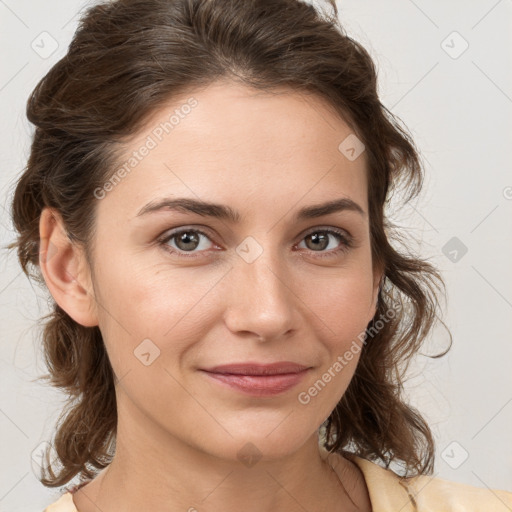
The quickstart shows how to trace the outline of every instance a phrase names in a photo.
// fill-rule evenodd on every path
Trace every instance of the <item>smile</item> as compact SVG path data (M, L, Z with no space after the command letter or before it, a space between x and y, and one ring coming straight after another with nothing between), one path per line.
M246 394L254 396L275 396L291 389L301 382L309 370L309 368L297 372L291 373L264 375L253 375L226 373L222 373L203 371L208 377L222 385Z

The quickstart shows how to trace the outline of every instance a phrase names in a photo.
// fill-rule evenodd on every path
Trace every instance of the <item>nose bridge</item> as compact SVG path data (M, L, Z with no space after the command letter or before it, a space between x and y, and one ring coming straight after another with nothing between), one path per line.
M235 260L233 272L233 291L228 307L228 317L229 327L235 331L249 331L262 338L269 339L283 335L290 329L294 327L294 317L296 313L296 306L291 284L288 282L286 262L277 244L271 245L272 236L267 236L264 241L248 237L237 247L238 256Z

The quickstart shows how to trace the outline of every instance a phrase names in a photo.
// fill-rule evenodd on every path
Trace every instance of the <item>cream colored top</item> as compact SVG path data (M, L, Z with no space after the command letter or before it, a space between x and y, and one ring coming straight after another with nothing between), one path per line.
M421 475L406 479L399 476L390 469L386 469L377 464L354 455L349 458L360 468L364 476L368 489L373 512L512 512L512 492L476 487L425 475ZM78 512L72 499L72 493L68 491L52 504L42 512Z

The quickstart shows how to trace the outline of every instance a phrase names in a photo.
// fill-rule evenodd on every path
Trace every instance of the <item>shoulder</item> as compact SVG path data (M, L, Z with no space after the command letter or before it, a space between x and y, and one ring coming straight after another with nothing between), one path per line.
M78 512L75 506L73 501L71 492L67 492L59 497L55 502L51 504L42 511L44 512Z
M350 459L360 468L365 478L373 508L376 512L392 510L400 510L404 512L486 512L491 510L495 512L510 512L512 508L512 492L486 488L482 488L425 475L408 478L401 477L392 471L372 462L357 456L352 455Z
M418 510L438 510L442 505L446 510L480 512L485 512L491 510L497 512L510 512L512 508L512 492L488 488L483 488L424 475L409 479L408 486L418 505Z

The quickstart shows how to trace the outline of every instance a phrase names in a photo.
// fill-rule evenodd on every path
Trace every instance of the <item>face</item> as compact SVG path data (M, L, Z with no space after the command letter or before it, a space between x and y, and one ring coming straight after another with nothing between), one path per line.
M120 422L136 422L202 451L233 460L241 448L251 441L262 454L271 457L293 452L310 439L344 394L360 358L361 334L374 315L380 274L373 272L370 246L365 153L349 160L338 147L353 131L318 98L285 91L270 95L223 81L175 100L152 117L144 128L126 147L120 165L128 163L115 184L107 184L97 195L97 231L95 235L93 285L97 318L118 383L117 394ZM233 363L267 364L285 361L302 365L308 369L293 377L220 377L202 370ZM179 208L156 206L164 201L186 200ZM342 200L341 207L323 211L315 207ZM196 200L222 206L215 207L191 206Z

